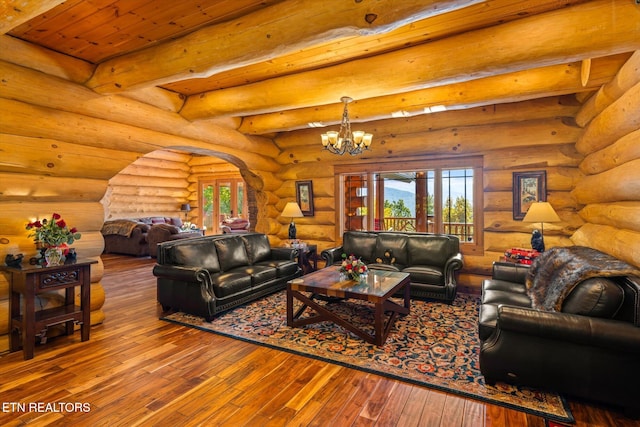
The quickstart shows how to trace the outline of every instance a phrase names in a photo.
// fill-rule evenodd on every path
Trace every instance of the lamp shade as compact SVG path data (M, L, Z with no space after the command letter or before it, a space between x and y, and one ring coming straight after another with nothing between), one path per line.
M189 203L185 203L187 204L182 204L180 210L185 212L189 212L191 209L191 207Z
M299 206L296 202L288 202L285 206L284 210L283 210L281 215L284 217L288 217L292 218L299 217L303 217L303 214Z
M523 222L560 222L561 220L549 202L533 202L530 206L524 218L523 217Z

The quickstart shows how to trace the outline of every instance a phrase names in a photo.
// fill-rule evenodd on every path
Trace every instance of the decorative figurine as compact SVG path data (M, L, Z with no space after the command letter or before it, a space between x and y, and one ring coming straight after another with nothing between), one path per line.
M537 230L533 230L532 234L531 243L532 248L540 252L544 252L545 248L545 246L543 236L540 231L536 229Z
M15 255L11 254L7 254L5 258L5 264L10 267L20 267L24 256L21 252L20 254Z

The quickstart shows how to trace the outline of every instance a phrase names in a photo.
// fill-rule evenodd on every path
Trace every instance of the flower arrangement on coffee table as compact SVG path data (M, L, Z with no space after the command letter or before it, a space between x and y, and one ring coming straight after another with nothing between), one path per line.
M345 275L352 280L359 280L360 276L367 273L368 269L365 263L361 259L351 255L342 254L342 262L339 271Z

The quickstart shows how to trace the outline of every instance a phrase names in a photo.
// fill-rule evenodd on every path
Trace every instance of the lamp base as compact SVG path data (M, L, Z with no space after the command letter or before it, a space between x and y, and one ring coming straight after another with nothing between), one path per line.
M291 240L295 240L296 238L296 231L297 233L296 227L294 222L292 221L289 226L288 234L288 238Z
M543 252L545 251L545 247L543 235L540 231L536 230L535 229L532 233L531 242L532 249L536 250L539 252Z

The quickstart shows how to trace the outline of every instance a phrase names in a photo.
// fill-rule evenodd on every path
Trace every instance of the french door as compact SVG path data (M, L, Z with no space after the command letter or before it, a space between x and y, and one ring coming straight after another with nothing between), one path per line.
M200 227L206 227L206 234L218 234L222 233L220 223L224 220L230 218L247 218L247 199L245 183L238 174L237 176L229 176L211 177L199 180L200 196L200 201L199 205L201 222Z

